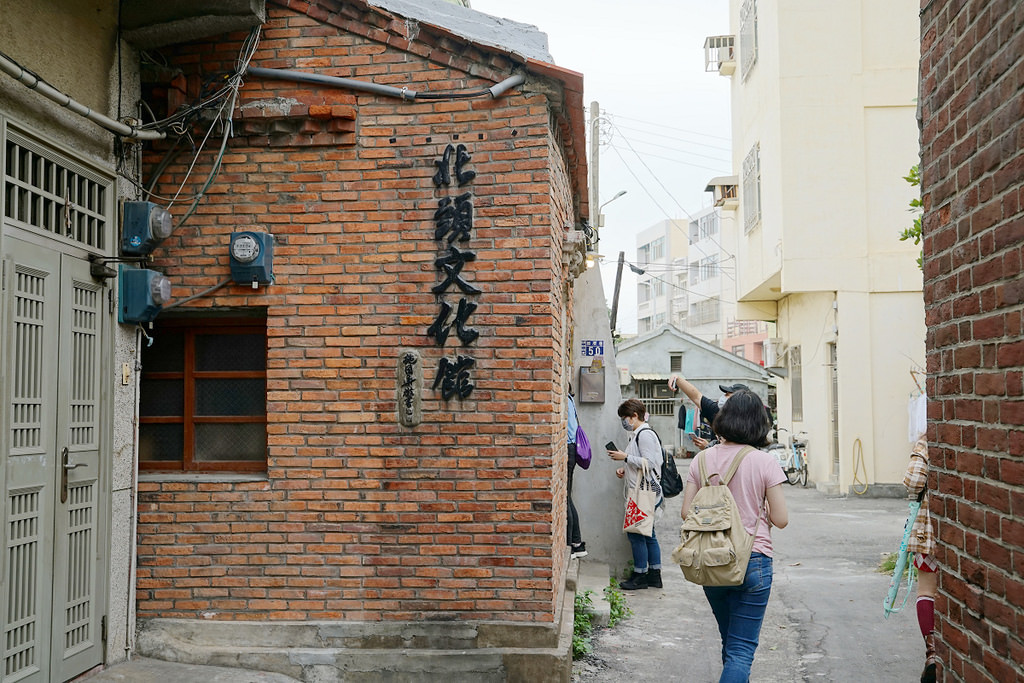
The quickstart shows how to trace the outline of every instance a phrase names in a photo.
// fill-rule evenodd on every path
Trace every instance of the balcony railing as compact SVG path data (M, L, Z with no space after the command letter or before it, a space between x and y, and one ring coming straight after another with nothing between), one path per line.
M716 71L722 75L731 75L735 70L735 53L734 44L735 40L733 35L709 36L704 43L706 72Z
M653 416L674 416L677 403L676 399L641 399L649 414Z

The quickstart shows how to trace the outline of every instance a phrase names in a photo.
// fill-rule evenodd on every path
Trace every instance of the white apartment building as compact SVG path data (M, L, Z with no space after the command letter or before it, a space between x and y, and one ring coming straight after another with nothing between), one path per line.
M681 329L703 340L721 347L726 336L728 323L735 320L736 312L736 233L731 212L724 219L720 208L712 206L693 215L688 227L690 247L688 259L686 285L689 302L686 324Z
M638 275L637 306L638 333L642 335L669 324L684 330L687 313L686 282L686 263L688 244L688 220L672 219L661 221L642 231L636 237L637 250L636 263L629 266Z
M857 0L828 4L815 0L730 0L730 35L710 37L705 45L709 69L731 78L734 179L715 179L716 200L733 205L738 235L736 270L739 318L775 322L777 338L768 351L766 364L778 370L778 413L781 426L809 433L810 479L822 487L845 492L900 485L908 454L908 402L923 384L925 333L921 274L915 262L920 248L897 238L912 219L906 208L915 191L902 178L918 160L918 130L915 118L918 64L918 3L911 0Z

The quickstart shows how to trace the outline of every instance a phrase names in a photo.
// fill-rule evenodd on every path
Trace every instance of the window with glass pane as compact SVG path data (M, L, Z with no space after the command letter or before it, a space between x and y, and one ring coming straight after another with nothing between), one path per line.
M250 471L266 469L266 327L264 321L251 319L209 320L158 319L151 334L153 345L143 347L140 395L140 468L149 470L216 471Z

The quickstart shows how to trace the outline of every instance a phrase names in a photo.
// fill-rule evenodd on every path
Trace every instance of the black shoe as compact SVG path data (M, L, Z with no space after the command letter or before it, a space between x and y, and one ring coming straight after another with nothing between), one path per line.
M619 583L619 588L625 590L648 589L647 577L647 573L638 573L634 571L629 579Z
M585 542L582 542L577 545L572 545L570 558L572 559L584 557L588 555L586 548Z
M653 588L662 588L663 586L660 569L649 569L647 575L647 586Z
M925 667L920 678L921 683L936 683L936 663L930 661Z

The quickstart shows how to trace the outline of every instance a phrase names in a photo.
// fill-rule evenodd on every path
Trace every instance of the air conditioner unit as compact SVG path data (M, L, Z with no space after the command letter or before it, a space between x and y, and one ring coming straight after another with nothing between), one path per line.
M670 399L674 397L672 390L668 387L667 382L659 381L654 384L653 391L655 399Z
M788 348L781 338L769 338L764 340L763 345L763 354L764 366L768 368L777 367L781 367L781 364L788 350Z

